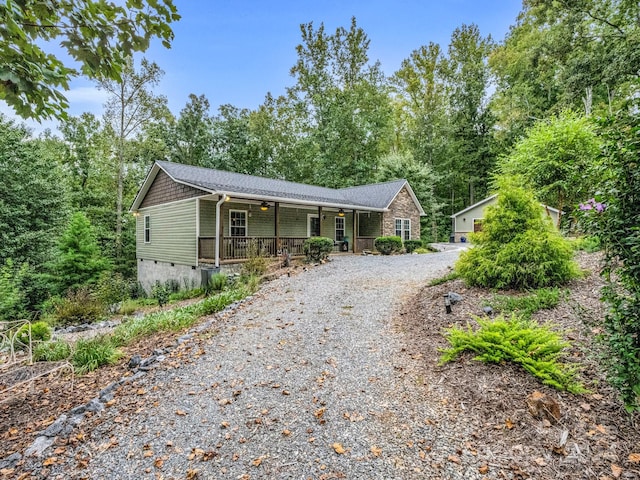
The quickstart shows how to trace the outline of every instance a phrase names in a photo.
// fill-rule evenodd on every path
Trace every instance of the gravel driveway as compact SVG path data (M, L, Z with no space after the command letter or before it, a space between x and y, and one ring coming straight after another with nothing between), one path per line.
M338 256L328 264L270 282L234 313L216 324L217 329L190 341L176 369L167 361L132 387L132 391L103 411L88 439L75 447L74 456L81 468L67 464L66 478L117 479L165 478L294 479L364 479L471 478L477 476L477 469L466 470L449 457L462 449L453 435L454 429L429 400L428 390L412 372L412 357L402 350L401 335L394 330L392 320L402 303L429 279L442 275L458 256L456 249L428 255L376 256Z

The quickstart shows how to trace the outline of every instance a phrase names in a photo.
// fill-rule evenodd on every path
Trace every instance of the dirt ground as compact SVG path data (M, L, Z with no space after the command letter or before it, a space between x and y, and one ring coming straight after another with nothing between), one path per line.
M473 354L466 354L452 363L438 366L439 350L448 346L443 334L445 327L475 325L474 317L484 315L483 306L494 293L478 288L467 288L462 281L456 280L437 286L424 288L407 304L396 322L398 330L406 333L406 351L415 358L419 356L423 362L422 381L433 397L439 398L445 412L465 424L470 432L470 446L484 462L489 478L570 479L640 479L640 431L637 426L640 416L627 414L615 391L608 385L602 363L607 351L599 338L602 333L603 304L598 300L603 283L599 276L600 256L596 254L581 254L578 258L581 267L591 273L585 277L566 286L566 296L557 308L537 312L533 317L540 322L551 322L566 332L572 346L567 356L582 365L581 378L590 393L581 395L559 392L543 385L531 375L515 365L490 365L473 360ZM526 400L535 390L557 399L560 409L560 420L535 419L529 411ZM461 294L464 301L453 306L451 314L444 314L444 295L451 291Z

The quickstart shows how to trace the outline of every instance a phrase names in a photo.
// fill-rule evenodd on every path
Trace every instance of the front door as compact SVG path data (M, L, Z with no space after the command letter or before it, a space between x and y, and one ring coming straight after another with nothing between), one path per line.
M308 223L307 236L309 237L316 236L320 236L320 220L318 214L308 214Z

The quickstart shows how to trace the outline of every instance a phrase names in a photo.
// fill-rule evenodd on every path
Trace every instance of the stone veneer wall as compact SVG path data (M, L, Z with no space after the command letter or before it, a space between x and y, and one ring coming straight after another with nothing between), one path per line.
M158 173L140 206L142 208L201 196L205 195L207 192L202 191L189 186L178 183L172 180L162 169Z
M419 211L407 189L403 187L389 207L389 211L383 214L383 236L391 236L395 235L395 218L409 218L411 221L411 239L420 239L420 216Z

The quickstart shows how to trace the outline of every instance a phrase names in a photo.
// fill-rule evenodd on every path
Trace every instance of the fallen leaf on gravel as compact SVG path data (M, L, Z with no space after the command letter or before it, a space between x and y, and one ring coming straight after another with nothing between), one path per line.
M507 418L505 422L505 425L508 430L513 429L515 425L511 419L509 418Z
M198 478L199 469L188 469L186 473L186 480L194 480Z
M612 474L614 477L615 478L620 478L620 477L622 473L622 468L615 464L611 464L611 468Z
M138 395L145 395L147 393L145 389L143 389L141 388L136 391L137 396Z
M49 466L55 464L56 460L57 462L57 457L50 457L46 459L45 459L43 463L44 466Z
M290 392L288 390L284 390L283 389L282 394L286 396L289 395L290 395Z
M543 457L539 457L534 460L537 465L542 466L546 466L547 464Z
M227 405L232 403L233 402L229 399L222 399L217 403L222 406Z
M374 445L370 449L371 452L375 457L379 457L382 452L382 450L381 448Z
M630 463L640 463L640 453L630 453L628 457Z
M455 455L450 455L447 457L448 461L458 464L462 463L461 462L460 458Z
M488 469L488 465L486 463L481 465L478 468L478 472L483 475L487 473L489 468Z
M154 466L159 469L162 468L164 462L162 458L156 458L154 462Z
M230 426L229 422L225 421L223 421L220 426L222 427L220 428L228 428Z
M286 429L282 431L282 434L285 436L289 436L293 433L290 430Z
M212 459L216 456L218 455L216 451L211 450L206 452L203 455L202 461L208 461Z
M154 455L154 452L152 450L148 450L144 452L143 457L148 458L146 457L150 457Z
M187 414L188 413L182 410L177 410L175 413L180 416L186 416Z
M343 446L339 443L334 443L332 446L336 453L339 454L344 454L346 451Z
M319 419L321 419L323 416L327 408L323 407L314 412L314 416Z
M234 453L232 457L233 462L234 461L237 461L239 459L239 455L238 453Z
M260 465L262 462L263 458L261 457L260 457L253 460L252 464L256 467L260 466Z
M66 451L66 447L62 446L60 447L59 447L54 450L54 454L59 455L65 452Z
M106 408L107 407L110 407L114 405L116 402L116 400L114 399L111 400L105 403Z

